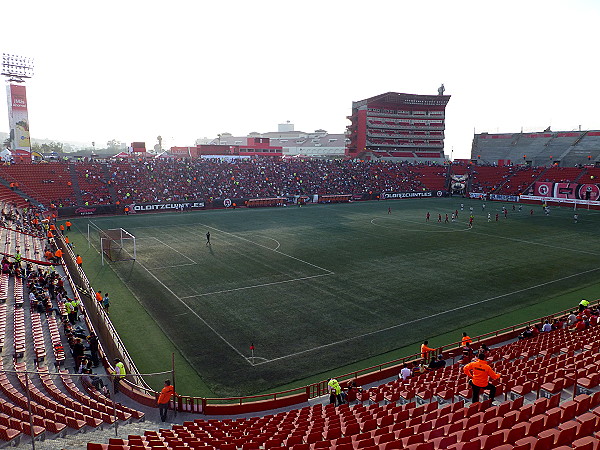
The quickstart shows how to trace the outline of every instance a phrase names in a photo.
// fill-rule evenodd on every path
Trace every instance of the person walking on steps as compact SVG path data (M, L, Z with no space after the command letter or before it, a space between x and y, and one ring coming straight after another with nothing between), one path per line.
M165 380L164 386L159 395L157 402L160 414L161 421L165 423L167 416L167 412L170 405L171 397L176 394L170 380Z

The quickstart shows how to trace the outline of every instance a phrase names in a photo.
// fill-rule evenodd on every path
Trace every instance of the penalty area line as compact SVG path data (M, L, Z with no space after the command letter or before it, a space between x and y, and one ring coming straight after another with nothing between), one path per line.
M600 270L600 266L592 269L545 282L532 286L478 301L426 316L370 332L318 346L279 357L273 358L267 361L254 363L256 366L278 361L308 353L318 350L349 342L355 340L365 337L378 334L387 331L409 325L453 312L479 305L490 301L499 299L548 285L571 278Z
M280 281L247 286L236 288L205 293L186 296L181 297L181 299L193 298L212 295L217 294L233 292L243 290L275 285L300 281L320 277L334 275L331 271L330 273L314 275L287 280Z
M204 224L198 224L200 225L218 232L226 234L238 239L248 242L252 244L266 249L272 251L281 255L295 260L307 265L309 265L325 272L329 274L333 274L334 272L330 270L321 267L314 264L288 254L282 252L276 249L271 248L248 239L226 231Z
M247 356L242 353L221 334L213 327L184 301L172 290L167 286L157 277L148 269L142 264L137 261L134 261L141 267L170 293L183 305L195 316L203 323L229 347L250 364L253 364L248 360Z

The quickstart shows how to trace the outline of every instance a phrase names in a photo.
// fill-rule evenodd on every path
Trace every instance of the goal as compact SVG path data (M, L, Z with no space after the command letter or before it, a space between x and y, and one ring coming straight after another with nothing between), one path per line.
M97 236L100 251L102 259L102 265L104 265L105 259L111 262L136 260L137 257L136 240L135 236L122 228L102 230L93 224L88 224L88 241L90 246Z

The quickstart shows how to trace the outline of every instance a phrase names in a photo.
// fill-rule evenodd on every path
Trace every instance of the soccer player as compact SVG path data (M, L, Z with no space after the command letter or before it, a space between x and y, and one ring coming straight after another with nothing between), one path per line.
M445 223L449 223L449 218L447 212L445 215Z
M497 212L495 218L495 219L497 223L499 219L499 215Z
M388 214L391 214L391 207L388 207Z
M505 207L504 212L504 216L506 220L507 217L507 213L508 211Z
M211 245L210 240L210 233L209 230L206 234L206 246L210 246Z
M469 228L472 228L473 224L474 216L471 214L469 218Z
M576 212L573 217L574 219L574 223L578 223L578 215Z
M430 213L428 212L427 211L426 218L426 222L429 222L430 217Z
M491 222L491 213L488 212L488 217L487 215L488 221L489 222Z
M453 222L454 224L456 217L456 216L453 212L451 216L452 223Z
M440 213L438 215L438 223L441 223L442 221L442 217Z

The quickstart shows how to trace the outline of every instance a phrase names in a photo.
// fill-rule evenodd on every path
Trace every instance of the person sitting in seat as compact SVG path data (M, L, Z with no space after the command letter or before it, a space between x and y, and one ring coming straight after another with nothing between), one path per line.
M439 354L436 360L432 360L432 362L430 363L428 368L431 370L436 370L442 368L446 366L446 362L442 354Z

